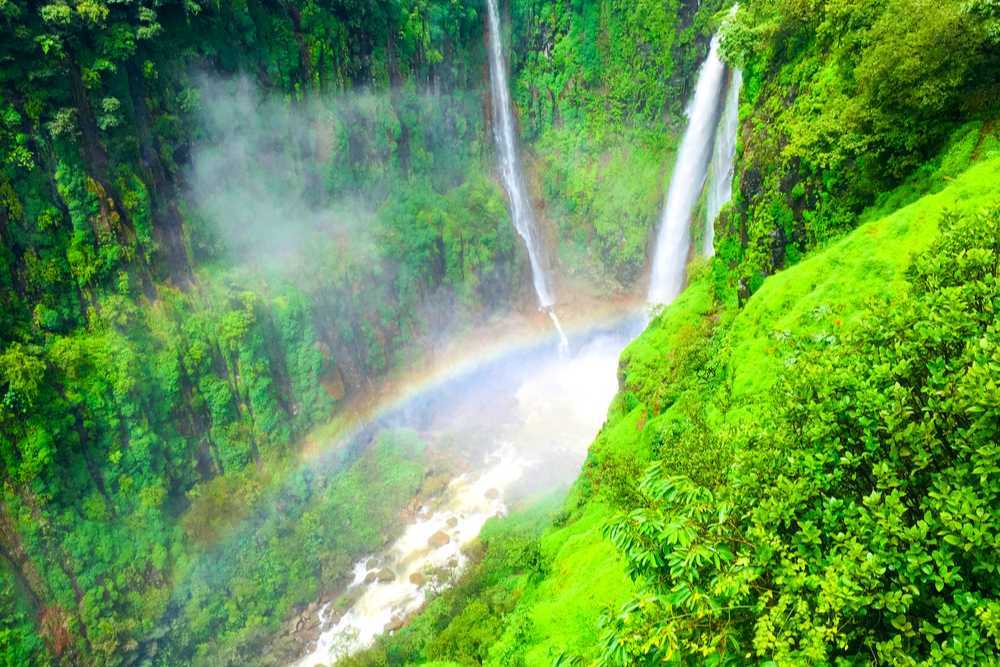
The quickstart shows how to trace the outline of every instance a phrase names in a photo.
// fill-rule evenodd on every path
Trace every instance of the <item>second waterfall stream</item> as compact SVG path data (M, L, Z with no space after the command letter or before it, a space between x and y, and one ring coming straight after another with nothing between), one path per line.
M497 146L500 175L509 199L512 220L528 251L534 289L541 309L547 312L557 330L560 340L560 353L567 353L568 342L554 309L555 302L544 260L544 250L535 214L528 196L519 158L507 69L503 51L503 44L497 0L487 0L489 31L489 61L493 118L493 131Z
M693 210L704 184L719 116L721 91L725 80L725 66L719 57L719 36L712 37L709 53L699 72L694 95L688 107L688 124L679 149L661 220L654 250L648 301L653 304L670 304L683 289L686 263L690 248L690 224Z

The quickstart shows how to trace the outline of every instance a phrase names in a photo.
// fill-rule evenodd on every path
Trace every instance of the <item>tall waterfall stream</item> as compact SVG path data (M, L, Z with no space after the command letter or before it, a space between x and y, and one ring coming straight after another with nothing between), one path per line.
M535 213L528 195L518 152L517 137L510 95L508 73L503 50L503 44L497 0L487 0L489 31L489 62L493 116L493 132L497 146L500 175L509 200L512 220L528 251L534 289L541 309L547 311L555 326L560 338L560 352L564 353L569 344L554 309L555 301L544 259L544 249Z

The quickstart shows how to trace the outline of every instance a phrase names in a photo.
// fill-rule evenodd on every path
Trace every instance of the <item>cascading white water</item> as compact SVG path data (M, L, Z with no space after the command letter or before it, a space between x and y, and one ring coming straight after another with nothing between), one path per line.
M706 195L706 221L703 250L705 256L710 257L714 255L714 223L721 209L731 198L739 114L739 98L742 82L742 71L736 68L731 75L721 118L717 129Z
M654 304L668 304L679 294L683 286L686 261L690 246L690 224L692 211L704 184L719 112L721 91L724 80L725 66L718 56L719 40L717 35L712 38L708 56L700 69L694 95L688 107L688 125L681 143L662 216L654 253L648 301Z
M511 214L516 230L525 242L528 251L534 288L541 308L548 310L553 306L554 300L542 259L543 250L534 212L526 192L524 180L519 160L512 108L509 91L506 65L503 53L497 0L487 0L489 29L489 59L493 113L493 130L498 149L499 163L502 181L510 201Z
M532 356L529 361L513 356L502 368L515 376L508 382L486 375L463 390L468 405L449 400L439 405L442 412L425 425L428 433L437 433L441 441L465 442L474 433L479 433L484 418L489 424L489 444L496 447L477 468L452 480L442 495L420 510L400 536L382 551L357 560L344 600L351 600L345 610L328 601L317 613L321 633L308 654L293 664L297 667L320 667L369 647L379 635L397 628L422 607L433 593L454 582L469 562L463 548L476 537L488 519L506 512L508 500L559 486L576 477L590 443L603 422L607 407L617 389L618 356L637 330L634 318L621 322L616 329L581 341L574 357ZM491 397L492 410L484 417L484 398ZM514 401L499 400L508 391Z

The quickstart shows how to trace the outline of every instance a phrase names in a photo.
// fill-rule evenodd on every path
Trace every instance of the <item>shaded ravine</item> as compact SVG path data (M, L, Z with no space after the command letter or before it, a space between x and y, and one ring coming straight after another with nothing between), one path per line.
M510 501L573 481L617 391L617 365L620 352L647 324L646 313L635 313L610 327L595 329L573 338L573 351L552 308L554 300L540 262L537 229L520 173L499 34L499 18L495 0L490 0L491 68L501 167L515 225L528 247L539 304L549 314L559 335L561 355L556 358L540 349L503 358L489 368L457 380L441 391L449 398L433 397L410 409L395 425L419 424L424 431L446 432L461 442L463 433L474 432L488 442L465 442L484 455L473 470L455 478L435 501L419 508L416 518L392 544L357 561L345 595L350 602L341 610L331 601L317 610L322 632L310 653L295 664L300 667L325 665L371 646L379 635L400 628L434 593L453 583L468 563L462 547L475 540L487 519L506 513ZM713 187L718 186L718 207L730 196L720 180L731 181L735 126L720 109L726 68L718 57L718 38L714 36L689 109L689 123L678 157L660 227L649 299L654 304L669 303L682 291L685 267L690 247L690 216L705 184L716 134ZM733 72L726 107L735 106L739 90L738 72ZM488 436L476 426L491 424Z

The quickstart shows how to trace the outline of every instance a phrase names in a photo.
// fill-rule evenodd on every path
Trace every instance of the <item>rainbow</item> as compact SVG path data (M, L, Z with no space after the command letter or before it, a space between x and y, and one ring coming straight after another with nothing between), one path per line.
M429 354L429 359L404 371L393 374L382 383L379 391L344 405L330 423L307 436L296 457L287 464L276 463L264 490L252 506L228 528L199 549L194 561L176 573L171 606L184 606L187 601L185 593L191 574L214 563L226 562L219 556L252 533L277 511L279 497L307 470L322 471L323 476L334 474L349 465L364 451L376 429L418 402L445 390L454 383L475 380L476 376L518 361L556 353L559 341L547 318L539 317L509 326L509 322L496 324L488 331L476 330ZM626 308L594 309L584 318L572 318L565 329L575 345L596 336L626 329L637 332L645 321L642 310L630 305ZM494 330L504 328L505 332L492 336Z
M348 404L341 415L344 420L335 436L322 438L307 438L299 454L301 465L309 465L319 460L332 449L336 450L366 429L422 397L433 393L458 380L471 377L508 358L523 356L546 348L557 349L559 338L546 319L526 323L490 340L483 340L484 331L477 330L460 338L418 366L390 376L382 382L378 393ZM575 319L565 328L569 339L578 339L603 331L612 331L643 316L640 309L631 307L626 310L620 309L600 312L585 319Z

